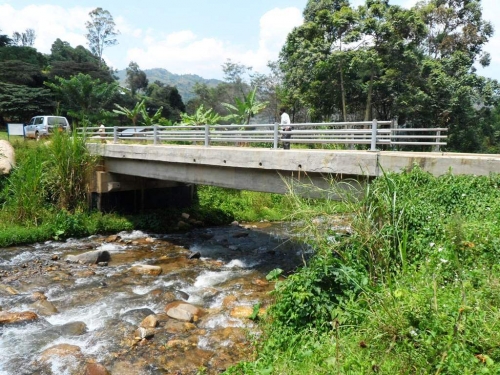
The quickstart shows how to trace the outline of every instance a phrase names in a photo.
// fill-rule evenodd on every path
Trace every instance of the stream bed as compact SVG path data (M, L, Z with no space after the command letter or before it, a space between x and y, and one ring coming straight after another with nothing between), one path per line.
M252 338L260 334L258 325L250 318L256 305L264 312L271 302L274 285L266 280L266 275L275 268L281 268L286 275L301 266L310 253L308 247L293 240L284 224L259 223L242 226L235 224L223 227L197 228L185 233L164 235L139 232L124 232L109 236L99 236L0 249L0 375L47 374L89 375L108 374L119 375L180 374L219 374L231 365L252 356Z

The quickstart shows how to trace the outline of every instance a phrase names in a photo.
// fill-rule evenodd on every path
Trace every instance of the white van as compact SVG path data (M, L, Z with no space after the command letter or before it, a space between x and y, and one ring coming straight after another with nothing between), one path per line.
M42 137L48 136L55 131L69 131L70 127L68 121L65 117L59 116L34 116L30 121L24 128L24 133L25 137L29 138L33 138L38 140Z

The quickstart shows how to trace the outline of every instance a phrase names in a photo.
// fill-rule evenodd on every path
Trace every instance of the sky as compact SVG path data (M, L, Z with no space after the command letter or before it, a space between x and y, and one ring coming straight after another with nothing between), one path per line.
M50 53L51 44L58 38L75 47L79 45L87 46L85 22L90 20L88 13L98 7L108 10L116 23L116 29L120 32L117 45L105 49L103 56L108 65L116 69L125 69L132 60L142 69L163 68L177 74L196 74L205 78L223 78L221 65L229 59L233 62L252 67L254 72L267 73L267 62L276 60L289 32L303 22L301 14L308 0L150 0L145 3L127 0L77 0L30 0L0 0L0 29L2 34L12 35L15 31L22 32L29 28L34 29L36 34L35 48L42 53ZM485 48L492 56L491 66L486 68L478 67L479 74L500 80L500 0L482 0L483 18L493 23L496 32ZM417 0L390 0L391 4L409 7L415 4ZM351 0L352 5L360 5L365 0Z

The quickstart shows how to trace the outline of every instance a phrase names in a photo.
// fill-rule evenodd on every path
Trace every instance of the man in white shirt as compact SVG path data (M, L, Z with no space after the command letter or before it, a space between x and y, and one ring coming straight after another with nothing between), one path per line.
M281 123L280 123L283 127L283 131L290 132L291 132L292 128L291 127L291 123L289 115L286 113L286 109L281 107L280 111L281 119ZM290 142L283 142L283 149L287 150L290 149ZM291 134L287 133L289 134L284 134L282 135L282 139L289 139L291 138Z

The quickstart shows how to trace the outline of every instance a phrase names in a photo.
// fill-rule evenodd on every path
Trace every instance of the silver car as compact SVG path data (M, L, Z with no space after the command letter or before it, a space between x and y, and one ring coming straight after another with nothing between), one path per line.
M34 116L30 121L24 128L25 137L29 138L33 138L37 140L43 137L49 136L51 134L56 131L70 131L70 126L67 119L61 116Z

